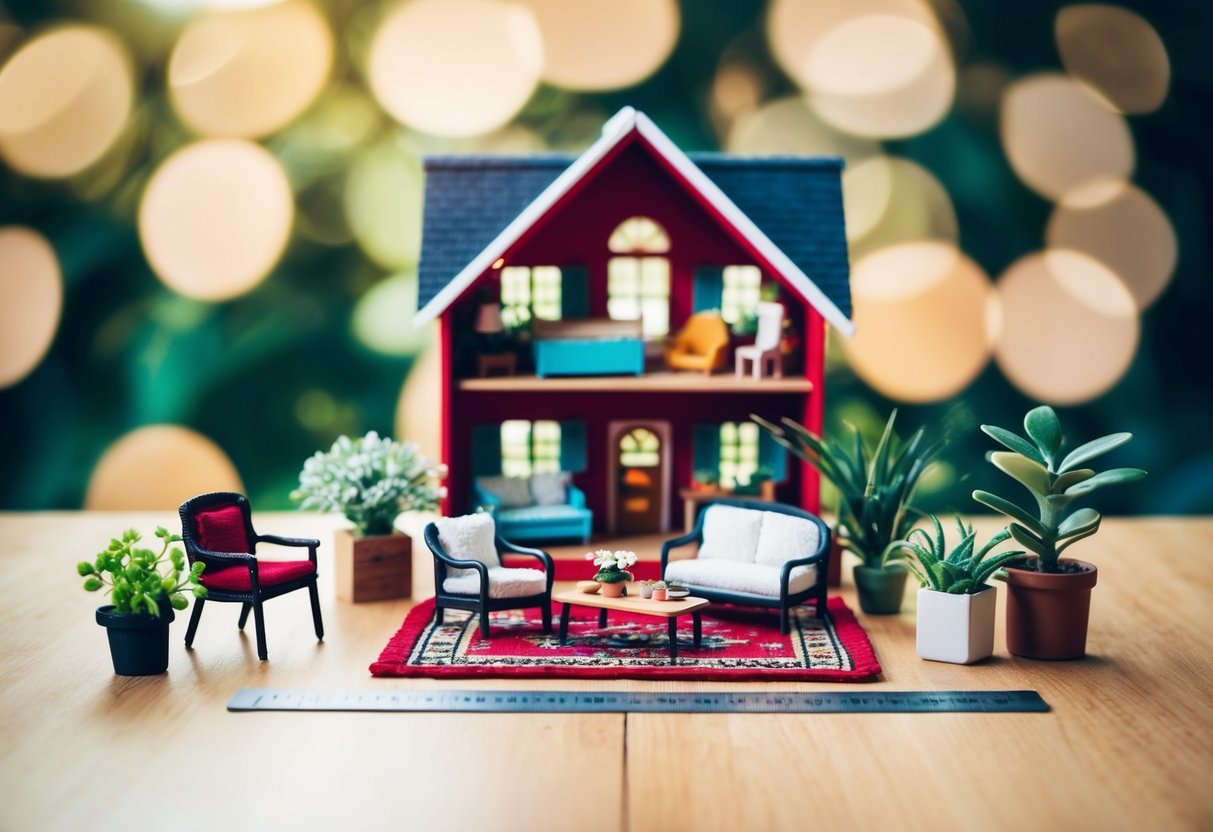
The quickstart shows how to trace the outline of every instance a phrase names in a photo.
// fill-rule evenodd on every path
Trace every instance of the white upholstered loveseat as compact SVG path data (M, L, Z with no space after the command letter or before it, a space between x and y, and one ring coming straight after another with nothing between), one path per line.
M779 503L730 500L726 498L707 504L700 512L695 528L685 536L663 543L661 558L663 580L685 584L694 595L717 602L779 609L781 632L789 632L789 608L813 598L818 616L826 616L826 596L830 549L830 531L821 519L807 511ZM699 546L696 558L670 560L672 550L693 543Z

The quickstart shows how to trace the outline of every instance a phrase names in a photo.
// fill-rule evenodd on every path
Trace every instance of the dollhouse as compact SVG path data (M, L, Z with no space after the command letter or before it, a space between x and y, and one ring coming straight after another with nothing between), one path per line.
M760 489L782 501L816 511L819 497L817 474L786 454L748 419L752 412L773 420L789 415L818 432L822 427L825 325L853 332L839 158L755 157L683 152L645 115L627 107L606 123L600 139L580 155L427 157L417 324L440 321L442 450L449 469L447 514L494 508L503 536L518 539L659 533L682 525L683 512L709 490L742 494Z

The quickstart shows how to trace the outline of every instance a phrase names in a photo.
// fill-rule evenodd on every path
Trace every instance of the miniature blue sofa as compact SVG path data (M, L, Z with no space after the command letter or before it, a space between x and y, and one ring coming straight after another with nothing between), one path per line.
M502 507L503 500L500 495L489 490L478 481L474 486L474 508L481 508L491 513L496 524L497 533L504 538L519 541L547 540L572 538L588 544L591 535L593 512L586 507L585 493L570 483L565 486L565 502L561 504L542 504Z
M555 321L535 320L532 324L536 377L579 375L583 376L622 374L639 376L644 374L644 346L641 321L597 319Z

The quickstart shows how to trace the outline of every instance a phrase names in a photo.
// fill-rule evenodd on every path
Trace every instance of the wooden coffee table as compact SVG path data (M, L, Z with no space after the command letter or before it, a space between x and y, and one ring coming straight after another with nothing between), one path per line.
M608 611L615 610L668 619L668 636L671 664L677 664L677 617L691 613L693 621L693 646L700 647L702 628L700 611L711 603L706 599L692 596L675 600L657 601L634 597L611 598L598 594L588 594L575 589L552 592L552 600L564 604L560 619L560 645L567 644L569 614L573 606L599 608L599 628L606 628Z

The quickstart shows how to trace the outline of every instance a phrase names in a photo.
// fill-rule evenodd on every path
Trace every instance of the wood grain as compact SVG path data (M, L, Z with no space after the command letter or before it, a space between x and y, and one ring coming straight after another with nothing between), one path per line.
M319 645L312 634L306 594L294 593L266 604L270 662L257 662L252 634L236 631L237 605L208 604L192 652L183 648L184 616L173 623L170 673L142 680L113 677L103 630L92 621L98 599L81 592L73 567L125 527L175 526L173 514L0 514L0 564L6 589L0 626L0 701L2 711L0 830L356 828L461 829L740 829L869 828L950 829L1213 829L1213 646L1213 519L1107 520L1100 535L1081 545L1083 557L1099 564L1087 660L1051 664L1012 658L1004 650L1001 587L995 657L970 668L922 661L915 656L913 589L900 616L860 616L885 670L879 689L1037 689L1052 706L1050 714L696 715L484 715L270 713L228 714L223 706L237 687L356 689L473 686L469 681L373 680L366 669L413 603L409 599L356 605L336 601L331 566L335 518L298 514L257 514L259 531L320 538L321 593L327 636ZM700 682L484 680L479 688L710 690L723 686ZM780 682L745 689L841 689L836 685ZM215 814L194 809L209 792L222 794L224 808ZM857 609L847 568L841 595ZM648 540L627 545L649 559ZM414 546L416 567L429 559Z

